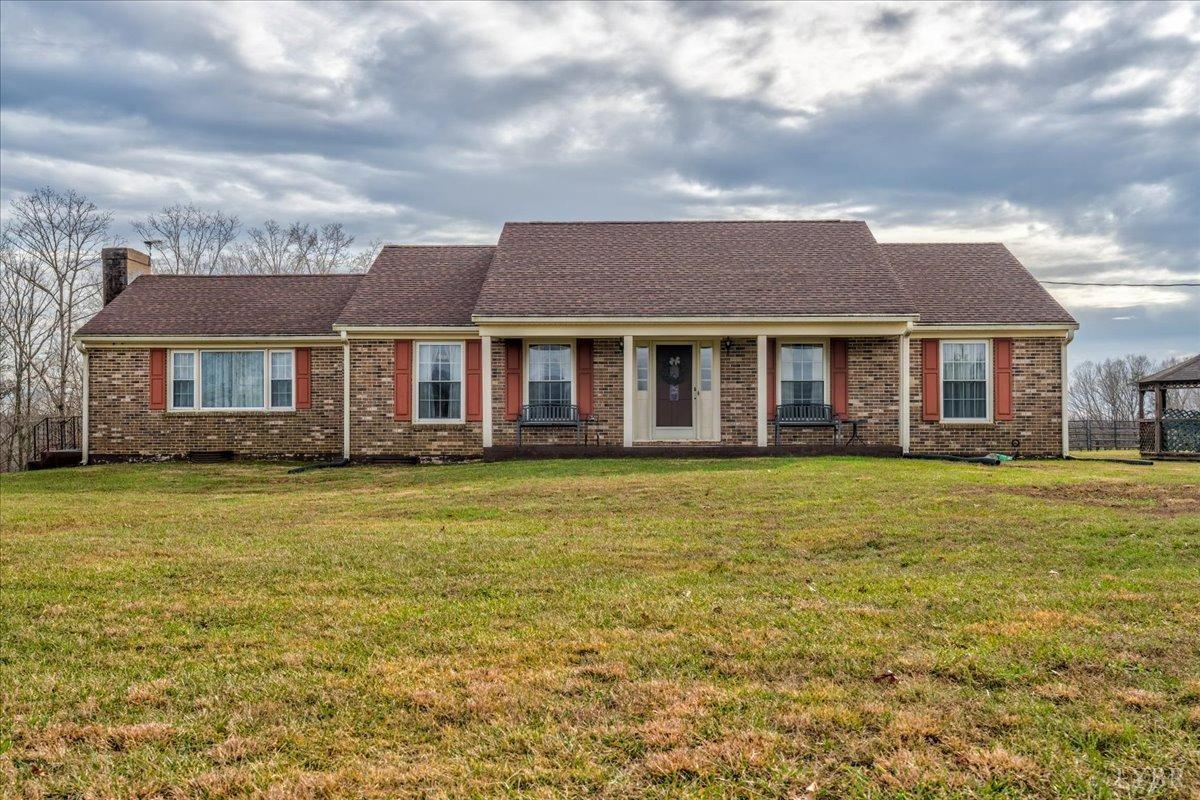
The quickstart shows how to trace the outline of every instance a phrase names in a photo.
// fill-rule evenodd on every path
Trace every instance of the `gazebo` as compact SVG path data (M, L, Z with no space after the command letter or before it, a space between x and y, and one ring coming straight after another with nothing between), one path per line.
M1200 387L1200 354L1191 358L1143 378L1138 382L1139 402L1139 437L1141 454L1146 457L1200 460L1200 411L1167 407L1167 389ZM1154 418L1146 419L1145 397L1148 392L1154 394Z

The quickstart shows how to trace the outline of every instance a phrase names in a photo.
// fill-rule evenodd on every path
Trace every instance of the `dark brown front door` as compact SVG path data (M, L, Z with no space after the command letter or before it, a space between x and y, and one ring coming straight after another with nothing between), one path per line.
M692 344L673 345L658 345L656 349L656 427L691 427L693 423L692 368Z

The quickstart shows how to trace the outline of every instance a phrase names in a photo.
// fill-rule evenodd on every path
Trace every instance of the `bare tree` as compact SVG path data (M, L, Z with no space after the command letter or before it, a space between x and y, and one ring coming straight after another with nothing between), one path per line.
M1072 373L1068 399L1070 415L1076 419L1107 422L1112 425L1115 437L1119 422L1138 418L1138 380L1168 364L1156 365L1146 354L1128 354L1119 358L1111 358L1100 362L1086 361L1079 364Z
M48 297L51 333L47 350L49 363L42 378L52 407L60 414L77 407L80 366L71 336L97 302L99 283L95 268L99 258L99 251L108 235L112 214L100 211L94 203L71 190L64 192L45 187L11 201L10 210L11 223L5 232L5 239L16 254L9 263L20 275Z
M223 252L237 237L240 225L238 218L220 211L208 212L191 205L165 206L160 212L148 215L144 220L132 221L132 227L146 240L159 240L161 249L155 254L154 271L181 274L211 274L221 271Z
M39 399L44 402L45 352L54 332L50 317L51 296L39 289L27 276L38 276L39 266L11 247L0 243L0 471L17 468L23 465L31 455L30 430L35 419L45 408L39 408Z
M318 229L306 223L295 222L285 228L274 220L267 220L261 228L252 228L247 231L249 241L237 244L225 261L225 272L246 274L323 274L362 269L369 265L375 249L374 245L356 252L352 249L354 237L346 233L341 223L325 224Z

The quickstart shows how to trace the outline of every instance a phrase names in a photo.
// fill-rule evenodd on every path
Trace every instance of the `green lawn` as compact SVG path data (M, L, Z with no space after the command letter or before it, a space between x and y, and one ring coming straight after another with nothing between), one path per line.
M644 797L1195 797L1200 780L1200 466L1163 463L1147 467L1095 462L1015 462L999 467L846 457L798 459L563 461L411 468L352 468L288 475L283 465L141 465L62 470L1 477L0 796L55 797Z

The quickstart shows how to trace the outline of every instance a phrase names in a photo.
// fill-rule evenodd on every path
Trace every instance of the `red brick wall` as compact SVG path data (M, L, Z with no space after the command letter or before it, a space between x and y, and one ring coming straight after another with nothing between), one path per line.
M859 424L859 436L865 445L889 447L899 447L900 388L899 337L863 337L847 339L848 417L867 421ZM834 444L834 431L830 429L785 428L781 430L780 443L786 445L827 446ZM770 425L768 435L773 443L774 428ZM842 435L847 439L851 434L847 428Z
M589 442L607 445L621 445L623 440L623 356L620 349L621 338L595 338L593 342L594 424L589 427ZM506 419L506 347L503 339L493 339L492 348L493 446L511 446L515 445L516 423ZM575 431L569 428L525 428L522 432L522 444L575 444ZM522 377L523 383L527 378L523 371ZM522 348L528 344L523 341Z
M757 445L757 338L735 338L731 349L727 351L718 343L719 350L721 443L731 445Z
M482 454L482 426L480 422L430 424L394 419L394 340L351 340L351 368L350 397L352 458L391 457L417 457L426 459L479 458ZM414 368L413 381L417 378Z
M1013 420L979 424L927 422L922 419L922 340L913 338L910 344L911 403L910 408L910 453L973 455L995 452L1033 456L1062 456L1062 411L1061 338L1013 338L1012 377ZM1012 440L1018 441L1018 447L1013 447Z
M338 456L342 449L342 349L336 347L312 347L311 409L300 411L245 411L241 412L153 411L149 409L149 350L144 348L116 349L96 349L89 351L89 450L93 460L180 456L190 451L233 451L240 456L274 458L308 458Z

